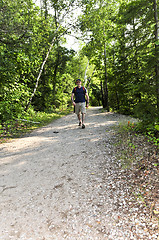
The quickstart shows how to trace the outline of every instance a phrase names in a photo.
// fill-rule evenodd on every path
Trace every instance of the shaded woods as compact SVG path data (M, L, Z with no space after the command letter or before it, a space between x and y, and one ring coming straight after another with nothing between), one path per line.
M117 131L110 136L115 136L112 141L110 147L116 144L114 154L123 169L121 175L135 190L135 198L148 207L151 214L158 218L157 191L158 177L159 121L159 57L158 8L156 0L107 0L103 1L91 0L41 0L38 7L33 0L1 0L0 6L0 134L2 143L6 138L16 137L33 129L46 124L70 112L72 107L71 94L77 78L82 79L82 84L88 89L91 106L103 106L98 119L107 113L111 116L111 111L114 120L117 115L120 119L121 113L123 118L128 120L122 128L117 127ZM79 50L75 51L72 42L65 43L68 35L79 41ZM106 136L106 131L103 127L98 133ZM132 116L135 121L130 123ZM106 147L102 141L101 147ZM61 140L67 140L67 136Z
M89 92L91 105L96 106L102 105L108 111L114 111L141 119L137 129L149 133L158 140L159 122L159 64L158 59L159 55L158 46L158 17L157 4L156 0L146 1L147 0L129 1L77 1L73 0L57 1L48 0L42 1L40 7L30 0L25 1L17 1L5 0L0 3L1 32L0 35L0 60L1 64L0 81L0 108L1 130L12 121L20 118L28 120L34 120L33 116L40 112L44 112L48 114L57 112L61 110L68 109L71 105L70 94L77 78L81 78ZM73 35L82 42L78 52L74 51L72 46L66 47L66 36ZM79 15L75 18L78 9L80 9ZM76 36L75 32L80 32Z

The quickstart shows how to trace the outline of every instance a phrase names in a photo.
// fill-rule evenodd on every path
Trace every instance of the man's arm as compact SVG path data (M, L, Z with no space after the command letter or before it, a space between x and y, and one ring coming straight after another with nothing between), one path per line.
M87 98L87 103L86 107L90 106L89 105L89 98L88 93L85 94Z
M76 105L74 101L74 93L72 93L71 98L72 102L74 106Z

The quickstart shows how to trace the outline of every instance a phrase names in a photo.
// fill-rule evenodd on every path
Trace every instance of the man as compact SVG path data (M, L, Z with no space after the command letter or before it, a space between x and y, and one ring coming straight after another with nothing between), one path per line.
M83 130L85 128L84 121L85 116L86 112L85 103L85 95L87 99L87 103L86 107L90 106L89 105L89 98L86 88L82 87L81 84L81 80L79 79L77 79L76 84L78 86L73 89L71 98L72 102L75 107L75 112L77 115L79 122L79 126L83 125L82 126ZM81 119L81 113L82 115L82 122ZM75 101L74 99L75 96Z

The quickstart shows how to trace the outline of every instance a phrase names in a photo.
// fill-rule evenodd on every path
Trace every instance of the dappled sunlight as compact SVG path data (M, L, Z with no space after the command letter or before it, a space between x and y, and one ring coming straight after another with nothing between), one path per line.
M103 123L96 123L96 127L104 126L111 125L115 125L113 124L117 123L117 121L107 121Z
M103 122L91 122L93 123L87 122L86 124L89 128L91 126L92 128L92 126L96 128L99 127L104 126L113 125L119 122L117 121L107 121Z
M17 165L17 166L22 167L26 164L26 161L21 161L23 162L19 162Z
M98 142L99 140L99 138L94 138L89 140L91 141L89 142Z
M78 124L69 124L69 126L66 122L66 125L61 126L57 126L55 129L56 131L61 130L63 130L74 129L78 127ZM54 130L53 129L53 131L54 131Z
M104 116L113 114L114 113L106 112L99 112L101 113L97 112L99 113L91 113L89 114L90 118L92 116Z
M24 167L27 163L27 161L20 162L16 162L16 159L9 160L8 158L8 161L1 163L0 164L1 167L4 165L4 166L8 166L7 165L12 163L12 167L10 168L5 169L3 168L4 169L1 168L0 173L2 176L3 174L3 176L8 174L15 169L15 171L18 167L19 170Z
M0 166L5 166L9 164L10 164L15 161L15 157L11 158L10 159L10 155L8 156L4 156L6 157L1 160L0 158Z
M4 175L8 176L6 175L10 174L11 170L9 169L4 169L0 170L0 175L4 176Z
M39 229L39 233L38 237L46 236L46 229L51 230L52 239L64 236L63 231L71 230L68 236L72 237L72 232L78 239L79 233L82 234L89 229L92 239L97 239L98 235L94 229L98 226L112 228L116 233L116 225L114 225L114 217L118 220L125 216L122 211L116 212L119 200L125 207L125 192L127 195L127 186L120 177L124 173L116 167L116 163L113 157L112 150L111 139L114 133L113 126L123 123L124 117L121 115L100 113L96 111L88 110L85 121L86 128L84 129L78 126L78 121L75 114L70 115L53 122L47 126L34 131L27 137L16 139L10 142L2 145L2 150L0 154L2 158L0 162L0 184L1 202L3 206L1 214L2 218L1 227L5 228L8 232L13 230L13 225L23 234L31 232L30 238L38 235L31 229ZM26 227L21 228L21 224Z
M51 140L48 137L42 136L30 136L30 137L18 139L15 140L17 141L13 141L11 142L6 144L5 146L5 150L9 153L17 153L17 151L27 150L28 151L36 148L40 146L42 142L48 142ZM57 140L53 138L51 139L52 142L56 142Z

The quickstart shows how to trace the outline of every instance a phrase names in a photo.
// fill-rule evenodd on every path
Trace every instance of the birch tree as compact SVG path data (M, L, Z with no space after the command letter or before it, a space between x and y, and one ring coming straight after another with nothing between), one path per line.
M50 53L54 45L56 40L62 36L65 32L61 34L59 34L59 30L62 26L66 17L71 13L69 12L74 10L73 9L75 6L75 0L71 0L61 1L60 0L55 3L61 6L62 15L58 23L56 21L56 31L55 29L54 34L49 48L45 58L43 62L42 63L39 73L37 77L34 89L28 102L25 109L26 111L29 107L35 94L38 87L39 81L45 65L49 56ZM68 26L68 30L70 27L71 26ZM57 21L57 18L56 19Z

